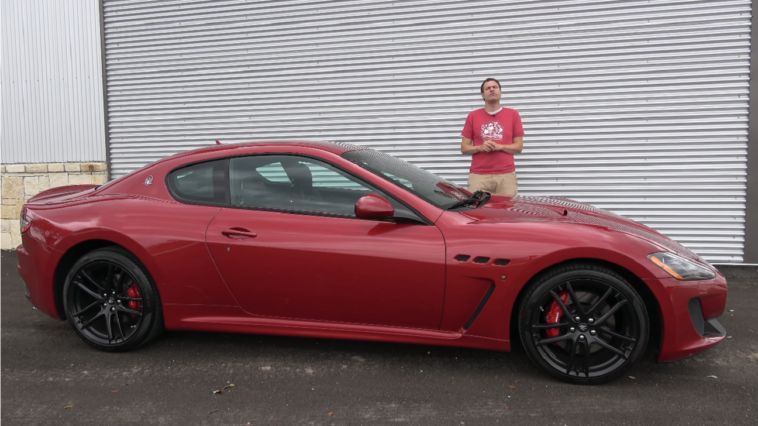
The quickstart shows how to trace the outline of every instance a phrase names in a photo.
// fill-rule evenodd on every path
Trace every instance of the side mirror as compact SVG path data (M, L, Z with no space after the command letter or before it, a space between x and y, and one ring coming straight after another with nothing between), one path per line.
M375 194L370 194L361 198L356 202L355 209L355 213L358 218L365 219L373 219L391 217L394 215L394 209L390 203L387 200L380 196Z

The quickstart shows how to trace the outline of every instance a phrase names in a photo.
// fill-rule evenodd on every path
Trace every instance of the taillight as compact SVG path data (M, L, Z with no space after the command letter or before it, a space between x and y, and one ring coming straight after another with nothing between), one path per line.
M30 227L32 223L32 218L30 214L28 212L26 207L23 207L21 211L20 220L20 232L22 233L27 232Z

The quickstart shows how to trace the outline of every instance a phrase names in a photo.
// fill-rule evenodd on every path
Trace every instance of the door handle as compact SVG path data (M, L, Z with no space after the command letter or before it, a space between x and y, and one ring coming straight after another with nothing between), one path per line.
M238 227L234 227L225 230L221 232L223 235L233 239L238 239L253 238L257 237L257 233L251 232L244 228Z

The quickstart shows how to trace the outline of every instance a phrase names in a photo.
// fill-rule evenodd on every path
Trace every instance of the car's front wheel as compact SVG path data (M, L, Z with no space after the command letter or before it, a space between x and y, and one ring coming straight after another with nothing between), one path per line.
M639 295L625 279L610 269L598 265L577 263L556 268L537 278L522 301L519 313L519 332L526 351L531 360L548 373L567 382L581 384L598 384L612 380L631 368L643 355L649 337L649 320L644 303Z
M152 278L136 257L127 251L119 248L111 247L93 251L80 258L69 271L64 287L64 307L67 318L79 336L86 342L96 348L107 351L125 351L138 347L158 335L163 329L162 309L157 289Z

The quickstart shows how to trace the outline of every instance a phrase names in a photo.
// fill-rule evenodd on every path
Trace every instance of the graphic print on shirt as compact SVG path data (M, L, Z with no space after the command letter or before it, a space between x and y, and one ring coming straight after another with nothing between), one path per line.
M499 122L495 121L491 121L481 126L481 135L483 141L492 140L502 140L503 136L503 129Z

